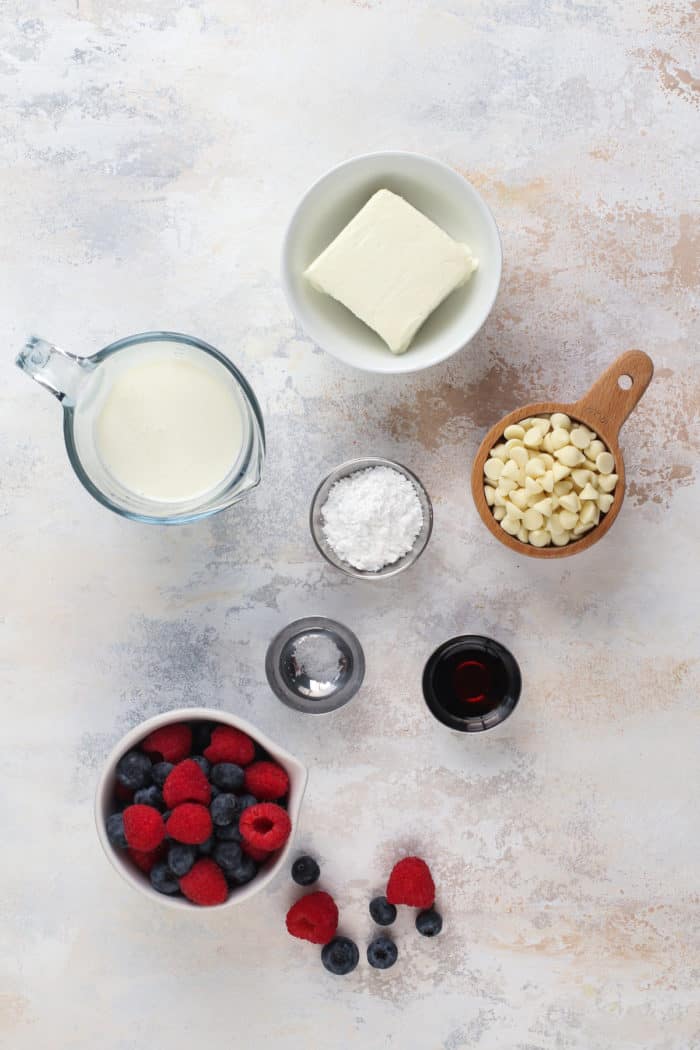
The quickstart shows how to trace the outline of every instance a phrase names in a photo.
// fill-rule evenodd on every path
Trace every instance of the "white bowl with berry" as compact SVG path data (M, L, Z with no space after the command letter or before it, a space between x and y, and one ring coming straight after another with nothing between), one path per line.
M245 901L264 888L284 864L289 853L307 779L305 766L243 719L218 710L191 707L162 714L141 723L122 738L109 755L96 790L95 813L98 836L108 858L123 878L139 891L159 902L182 910L202 906L222 908Z

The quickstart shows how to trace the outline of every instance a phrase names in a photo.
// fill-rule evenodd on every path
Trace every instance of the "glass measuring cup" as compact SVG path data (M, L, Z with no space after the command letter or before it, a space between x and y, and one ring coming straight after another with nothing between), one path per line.
M258 401L245 378L227 358L212 346L194 337L170 332L157 331L130 336L112 343L92 356L82 357L71 354L40 338L31 336L15 361L21 369L56 396L62 405L65 443L70 462L78 478L90 494L106 507L129 519L152 524L177 524L195 521L231 506L260 482L265 453L264 425ZM155 498L126 486L109 467L101 451L96 435L97 425L110 393L129 369L154 361L164 362L168 365L193 365L211 386L212 380L237 417L240 436L239 446L224 476L205 491L165 498Z

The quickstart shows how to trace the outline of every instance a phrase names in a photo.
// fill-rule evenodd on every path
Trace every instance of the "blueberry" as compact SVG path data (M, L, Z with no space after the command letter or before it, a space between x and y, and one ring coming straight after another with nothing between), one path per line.
M195 754L202 753L209 745L211 741L211 735L215 727L214 723L206 721L198 721L191 724L192 734L192 749Z
M240 862L233 868L226 873L235 884L242 885L252 880L256 874L258 869L257 863L250 857L246 855L242 855ZM232 842L225 845L234 845Z
M151 774L152 764L150 758L140 751L132 750L123 755L117 764L116 771L116 778L118 782L128 789L137 790L148 785L151 781Z
M370 943L367 949L367 957L368 961L372 967L380 969L387 969L394 965L398 956L398 951L394 941L383 935L378 937Z
M174 767L172 763L164 761L156 763L152 766L151 773L153 782L157 787L162 788L168 775Z
M421 935L428 937L433 937L438 935L442 928L443 923L442 916L433 908L418 912L415 922L416 928Z
M212 853L212 857L222 869L226 875L232 876L234 871L240 865L242 858L241 846L237 842L231 841L219 841L215 846Z
M165 862L158 862L152 868L150 874L151 883L154 889L161 893L168 895L173 895L179 892L179 885L177 879Z
M258 800L250 794L242 794L238 799L239 809L241 813L251 806L258 804Z
M153 784L136 792L134 796L134 803L139 804L147 805L162 811L165 805L161 791L155 784Z
M232 824L239 814L239 802L235 795L228 793L221 793L211 802L210 811L213 823L220 826Z
M212 800L222 793L220 789L214 785L210 783L210 792Z
M320 869L318 864L311 856L305 855L296 859L293 864L291 870L292 879L299 885L303 886L307 886L316 882L320 876Z
M212 835L203 843L199 844L197 848L200 854L205 856L210 855L214 846L215 842L214 836Z
M201 769L205 776L209 777L211 766L208 760L204 756L200 755L195 755L192 759Z
M243 788L245 776L243 769L239 766L233 763L227 762L222 762L214 765L211 769L211 780L216 786L225 791L232 792L239 791Z
M330 972L337 975L344 975L354 970L359 962L359 952L356 944L348 938L340 936L333 939L321 949L321 957L324 967Z
M108 838L113 847L123 849L128 845L124 831L123 818L121 813L115 813L108 817L106 823L106 830Z
M219 841L233 842L240 843L242 839L238 823L234 821L231 825L215 826L214 831L215 838Z
M172 809L166 809L162 814L162 818L164 823L168 823L167 822L170 817L172 813Z
M369 907L370 914L375 923L381 926L390 926L396 919L397 915L397 911L396 907L388 902L386 896L378 896L371 901Z
M167 864L173 875L180 878L188 872L196 860L198 855L198 851L196 846L174 843L170 848L167 855Z

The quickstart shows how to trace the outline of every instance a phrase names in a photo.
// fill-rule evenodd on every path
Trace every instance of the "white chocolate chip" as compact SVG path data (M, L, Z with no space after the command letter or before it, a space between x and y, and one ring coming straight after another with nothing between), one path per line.
M507 457L507 452L506 448L505 443L499 443L490 450L490 456L504 461Z
M582 468L571 470L571 476L575 485L579 488L583 489L591 479L592 475L590 471Z
M503 467L500 478L514 479L516 480L519 478L521 469L513 459L509 459Z
M555 461L552 455L546 452L540 452L538 457L544 465L546 469L552 469Z
M489 458L484 465L484 473L489 480L497 481L501 474L504 464L500 458Z
M572 444L577 448L581 450L585 449L590 443L593 436L587 428L580 426L572 429L570 433L570 439Z
M571 445L568 445L558 450L554 454L559 461L570 467L578 466L585 458L580 450Z
M496 506L493 512L494 519L499 522L505 518L506 512L505 507L501 505L502 506Z
M521 542L526 543L529 541L529 534L527 529L523 526L521 526L517 534L517 537Z
M595 460L596 466L601 474L610 475L614 469L614 458L610 452L605 451L600 453L599 453Z
M595 501L598 497L598 493L589 481L580 493L579 498L587 501L591 500Z
M496 488L494 496L494 507L505 507L505 495Z
M518 446L511 449L510 454L510 458L521 468L525 467L529 459L529 455L526 449L521 445Z
M533 508L529 508L523 515L523 525L529 530L537 530L542 528L544 521L542 514Z
M565 509L559 510L559 520L563 528L567 530L572 530L578 522L578 514Z
M613 473L614 474L608 474L600 477L598 485L601 492L608 493L612 492L618 480L618 475Z
M525 485L525 491L527 496L539 496L544 491L540 483L532 478L526 476Z
M506 441L505 446L506 450L507 458L511 455L513 449L517 447L523 448L523 442L519 439L513 438Z
M550 418L552 426L555 428L562 428L569 431L572 425L570 418L565 413L553 413Z
M561 507L572 512L578 512L580 508L580 503L578 495L572 491L571 493L559 496L559 499Z
M534 426L528 429L523 440L525 447L537 449L541 447L543 440L543 435L541 431L538 427Z
M582 504L579 516L580 524L587 524L594 522L597 510L598 512L597 504L591 501L587 501Z
M540 480L543 490L548 493L552 493L554 485L554 478L552 470L547 470Z
M517 438L522 440L525 435L525 429L521 426L517 424L512 424L505 428L504 437L507 439Z
M535 530L530 533L529 540L531 544L537 547L543 547L549 545L551 538L550 534L544 530Z
M558 535L565 531L560 521L558 514L553 514L546 522L545 526L552 536Z
M534 425L538 427L541 430L543 435L549 432L551 428L551 422L549 417L536 417Z
M550 432L544 435L542 447L546 452L550 453L554 451L554 446L552 442L552 436Z
M573 491L573 484L568 478L555 483L553 491L559 498Z
M509 500L523 511L527 506L528 494L524 489L519 489L510 493Z
M601 440L596 438L591 442L586 451L588 458L594 460L602 452L607 450L604 444Z
M552 498L547 497L535 503L533 509L537 511L545 517L551 516L553 510L552 503Z
M579 522L579 523L573 530L573 535L578 537L589 530L594 527L594 521L587 524Z
M554 545L559 546L563 546L567 545L570 541L570 534L565 531L555 535L554 533L552 536L552 541Z
M568 445L570 440L568 431L562 427L555 427L551 434L551 442L553 446L553 450L556 450L565 446Z
M557 461L554 464L552 468L555 482L559 482L571 474L570 468Z
M511 518L507 516L500 523L502 529L509 534L514 536L518 533L520 526L519 522L515 519Z
M612 494L602 493L597 496L597 504L602 513L607 513L614 502L614 497Z
M488 506L494 506L495 489L491 486L485 484L484 490L486 501Z
M506 478L502 475L499 479L497 485L497 490L505 495L518 488L518 484L517 480Z
M526 476L533 478L539 477L545 474L546 468L540 457L533 457L528 462L525 467Z
M518 521L521 521L523 517L523 510L518 507L509 500L506 500L505 508L506 512L506 516L514 519Z

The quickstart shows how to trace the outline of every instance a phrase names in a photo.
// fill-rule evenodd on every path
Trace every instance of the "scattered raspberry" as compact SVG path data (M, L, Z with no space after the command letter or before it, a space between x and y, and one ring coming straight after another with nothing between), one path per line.
M247 765L252 762L255 754L255 745L249 736L236 728L228 726L217 726L212 732L210 745L204 750L204 756L213 764L224 762L228 762L243 766Z
M168 775L163 786L163 797L167 807L172 808L184 802L197 802L208 806L211 800L211 789L207 778L199 765L192 759L186 759L174 767Z
M123 813L123 820L124 832L129 848L143 852L148 852L158 848L165 836L165 827L160 812L148 805L136 804L127 807Z
M213 830L213 824L209 810L204 806L196 803L186 802L174 808L166 823L165 827L167 834L178 842L193 845L198 845L205 842L211 835Z
M260 849L245 842L241 842L241 846L242 852L260 864L267 860L271 855L269 851Z
M189 725L182 723L175 723L160 727L148 735L141 743L141 749L156 761L167 761L176 764L191 754L192 743L192 733Z
M193 903L204 906L210 906L224 903L228 895L228 888L225 876L220 867L210 858L202 858L197 861L186 875L181 878L179 883L182 893Z
M285 796L289 788L289 778L285 770L275 763L268 761L261 761L252 763L245 771L245 790L261 801L274 801Z
M244 842L256 848L269 852L279 849L284 845L291 831L291 821L286 811L274 803L266 802L251 806L244 811L240 818L239 829Z
M161 843L161 845L155 849L147 852L142 852L129 848L127 852L134 864L144 873L149 874L154 865L165 856L166 850L165 843Z
M430 908L435 901L435 886L429 868L423 860L417 857L409 857L401 860L393 867L387 886L386 897L390 904L402 904L423 909Z
M293 936L317 944L327 944L336 934L338 922L338 909L332 897L326 892L319 891L307 895L298 900L289 910L286 917L286 924L288 932Z

